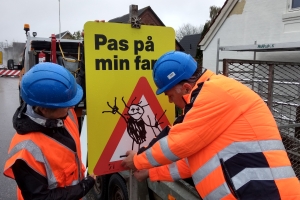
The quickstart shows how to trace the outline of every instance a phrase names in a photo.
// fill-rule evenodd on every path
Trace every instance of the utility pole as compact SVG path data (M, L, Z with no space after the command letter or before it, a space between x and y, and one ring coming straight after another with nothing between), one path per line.
M59 39L61 39L61 26L60 13L60 0L58 0L59 2Z

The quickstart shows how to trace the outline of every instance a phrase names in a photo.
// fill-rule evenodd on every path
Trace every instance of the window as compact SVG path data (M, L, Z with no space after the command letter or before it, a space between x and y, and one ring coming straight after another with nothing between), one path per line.
M300 33L300 0L287 0L287 5L286 9L283 14L282 17L282 21L284 22L285 28L285 29L292 28L294 32L295 31L294 29L296 28ZM296 25L298 28L295 27ZM287 31L286 29L285 31Z
M299 8L300 6L300 0L291 0L291 9Z

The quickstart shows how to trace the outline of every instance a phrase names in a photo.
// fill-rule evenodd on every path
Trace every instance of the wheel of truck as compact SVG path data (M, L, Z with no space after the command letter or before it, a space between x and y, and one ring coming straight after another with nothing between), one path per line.
M102 176L97 176L96 179L94 187L91 192L93 193L92 195L96 198L94 199L101 200L107 200L107 196L108 184L109 177L108 175L104 175Z
M128 193L125 181L123 179L120 175L116 174L113 174L110 178L108 186L108 199L111 200L128 200Z
M7 68L11 70L14 69L14 63L13 59L9 59L7 62Z

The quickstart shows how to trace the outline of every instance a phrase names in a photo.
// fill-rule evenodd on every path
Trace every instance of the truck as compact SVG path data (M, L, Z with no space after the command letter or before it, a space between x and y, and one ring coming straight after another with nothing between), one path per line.
M3 45L0 49L1 53L3 53L3 60L0 59L0 65L2 65L6 66L7 69L12 70L21 70L22 66L22 56L24 48L24 43L17 42L13 42L10 46L6 46L4 49Z
M7 62L7 68L11 70L18 69L16 70L21 70L22 69L22 65L19 61L18 64L15 64L15 61L12 59L8 59Z
M201 198L196 190L193 186L193 182L191 178L174 182L166 182L162 181L158 182L152 182L148 180L139 183L133 176L130 170L124 171L118 172L97 176L95 187L86 195L85 199L97 199L101 200L112 199L126 200L145 199L151 199L158 200L162 199L179 200L196 200ZM28 24L24 24L24 29L26 33L26 41L22 61L22 70L19 79L21 80L23 75L36 64L40 62L51 62L63 65L62 56L66 57L73 58L75 62L84 62L84 44L83 40L62 39L57 39L53 33L50 38L38 37L33 37L30 33L30 29ZM86 110L86 101L82 101L75 109L80 126L81 138L86 138L87 132L87 128L86 121L87 117ZM84 153L83 160L86 160L87 146L86 140L83 140L82 144ZM76 77L80 76L80 70L75 70L74 76ZM19 95L21 104L23 101L20 95ZM136 19L134 19L135 26L137 22ZM88 163L85 164L88 168Z

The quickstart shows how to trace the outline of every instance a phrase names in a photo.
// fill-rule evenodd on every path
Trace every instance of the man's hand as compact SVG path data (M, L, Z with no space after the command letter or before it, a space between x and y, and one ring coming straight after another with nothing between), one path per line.
M137 180L141 182L142 181L148 178L149 176L149 170L147 169L143 169L145 170L138 170L134 172L134 175Z
M121 165L124 167L129 168L135 170L136 170L136 167L134 165L133 158L136 153L137 152L130 150L132 151L127 151L126 153L127 157L122 161Z
M89 176L91 176L95 181L96 179L96 175L92 174L89 174Z

